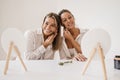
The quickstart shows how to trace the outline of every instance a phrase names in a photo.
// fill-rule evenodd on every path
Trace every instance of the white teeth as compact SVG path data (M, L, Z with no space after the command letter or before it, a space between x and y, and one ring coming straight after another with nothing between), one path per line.
M50 30L46 30L47 34L48 33L52 32Z

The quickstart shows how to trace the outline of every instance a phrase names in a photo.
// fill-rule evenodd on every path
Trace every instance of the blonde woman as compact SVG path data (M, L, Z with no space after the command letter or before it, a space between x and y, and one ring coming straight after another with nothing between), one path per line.
M46 60L53 59L54 57L55 51L58 50L59 46L60 38L60 21L59 16L55 13L51 13L47 14L44 18L42 26L42 34L40 30L40 29L33 31L28 31L26 34L26 48L25 55L26 59L31 60Z

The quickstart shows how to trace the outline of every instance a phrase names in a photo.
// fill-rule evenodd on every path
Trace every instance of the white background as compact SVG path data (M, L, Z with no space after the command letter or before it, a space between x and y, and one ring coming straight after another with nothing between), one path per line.
M1 35L4 30L9 27L13 27L17 28L23 32L23 35L25 31L29 29L35 29L41 27L42 22L45 15L50 12L56 12L58 13L62 8L68 9L72 12L74 16L76 21L76 25L81 28L85 28L92 29L98 27L102 28L109 32L109 35L110 33L112 43L111 48L109 52L109 54L107 54L108 58L110 58L114 57L115 54L120 54L120 35L119 37L120 31L120 0L0 0L0 37L1 39ZM0 42L0 59L4 59L5 57L4 52Z

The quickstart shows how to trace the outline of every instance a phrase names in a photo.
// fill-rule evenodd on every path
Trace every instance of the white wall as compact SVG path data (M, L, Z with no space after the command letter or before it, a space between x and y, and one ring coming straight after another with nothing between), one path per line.
M111 49L108 55L108 57L112 57L116 54L120 54L120 38L118 34L120 34L120 23L119 25L120 17L120 0L0 0L0 37L2 32L3 31L8 27L16 27L22 31L23 33L28 29L35 29L41 26L42 21L44 16L49 12L53 11L54 12L59 12L60 9L66 8L70 10L74 15L76 20L76 23L79 27L92 29L96 27L99 27L104 29L110 33L112 42ZM1 42L0 44L0 54L3 54L3 51L1 47Z
M60 0L58 5L58 11L64 8L70 9L74 15L76 19L76 23L79 27L92 29L98 27L102 28L109 32L109 33L111 37L112 44L111 45L111 49L109 53L109 54L106 55L110 58L113 58L115 54L119 54L120 56L120 41L119 43L120 39L119 35L120 33L120 23L119 25L120 21L120 0L74 0L76 1L68 0Z
M0 39L1 39L1 35L3 31L7 28L11 27L13 28L15 27L21 30L23 33L23 35L25 31L29 29L35 29L41 27L41 24L45 15L52 11L52 12L56 12L57 10L56 3L58 2L55 0L0 0ZM2 48L1 43L1 41L0 42L0 59L6 58L5 57L5 56L6 55L2 55L5 53ZM21 52L23 52L22 50ZM3 56L4 56L3 58L2 56Z

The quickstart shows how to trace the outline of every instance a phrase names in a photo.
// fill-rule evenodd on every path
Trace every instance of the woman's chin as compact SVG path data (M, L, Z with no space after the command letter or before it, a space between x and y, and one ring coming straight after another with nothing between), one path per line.
M68 30L72 30L73 28L74 27L70 27L69 29L68 27Z
M53 33L44 33L44 35L49 36Z

